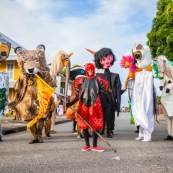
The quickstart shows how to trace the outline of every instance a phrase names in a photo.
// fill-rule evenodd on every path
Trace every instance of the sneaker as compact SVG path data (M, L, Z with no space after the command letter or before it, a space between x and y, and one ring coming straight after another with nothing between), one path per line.
M92 151L103 152L105 150L103 148L97 147L92 147L91 151L92 149Z
M84 146L86 147L82 148L82 151L87 151L91 149L90 146Z
M146 142L151 142L153 140L151 139L144 139L141 141Z
M138 141L140 140L143 140L143 137L138 137L134 139Z

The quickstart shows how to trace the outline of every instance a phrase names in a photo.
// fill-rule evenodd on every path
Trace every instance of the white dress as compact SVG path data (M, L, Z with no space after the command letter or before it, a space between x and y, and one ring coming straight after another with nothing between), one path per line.
M136 123L138 124L136 125L140 125L139 133L139 137L144 138L144 140L151 140L151 135L154 129L154 118L153 99L153 77L152 72L147 71L143 70L144 71L138 72L135 75L135 81L132 96L132 103L131 101L133 115Z

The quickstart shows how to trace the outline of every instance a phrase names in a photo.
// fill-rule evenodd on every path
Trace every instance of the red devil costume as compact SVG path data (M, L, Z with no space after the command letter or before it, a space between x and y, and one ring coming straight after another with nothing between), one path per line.
M75 82L75 86L77 91L76 93L76 97L72 102L68 103L67 102L67 106L71 106L72 105L77 101L79 100L78 105L78 114L87 122L88 122L93 129L94 130L93 135L93 145L92 150L97 151L105 151L101 148L97 146L97 137L98 137L95 131L97 131L97 132L103 128L103 115L101 101L102 100L109 102L106 89L108 89L108 85L106 81L100 77L96 77L95 74L95 68L94 64L88 62L85 66L86 77L82 77L77 79ZM78 128L80 129L84 129L84 134L86 145L82 150L82 151L86 151L90 149L88 129L88 125L79 117L77 117Z
M116 59L116 58L111 49L107 48L103 48L96 52L95 52L88 49L87 50L94 55L94 59L95 65L97 69L103 69L104 72L102 73L96 73L96 76L99 77L99 76L103 78L108 82L109 86L108 94L109 102L109 103L104 101L104 104L102 104L104 115L105 122L107 126L107 137L113 138L113 132L115 124L114 125L115 119L115 111L117 111L117 116L118 116L120 111L121 95L121 94L125 91L121 90L121 83L120 79L119 74L110 72L109 68L113 65ZM104 133L104 131L101 132Z

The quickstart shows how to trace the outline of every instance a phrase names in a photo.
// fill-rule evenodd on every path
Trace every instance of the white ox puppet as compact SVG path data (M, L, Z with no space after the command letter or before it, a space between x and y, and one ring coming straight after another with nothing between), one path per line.
M164 139L167 140L172 140L173 138L173 108L172 110L173 102L173 66L169 63L168 59L164 56L159 56L156 58L158 69L158 75L160 78L164 78L161 81L160 90L162 90L161 98L161 102L164 109L163 109L167 125L168 136Z
M139 44L135 44L133 50L132 48L132 53L135 60L135 63L137 67L142 69L142 71L136 72L135 77L135 81L132 95L132 99L131 103L133 115L136 123L140 126L139 132L139 136L134 140L141 140L145 142L148 142L152 140L152 133L154 129L154 117L153 96L153 80L152 69L151 65L152 61L150 51L148 47L144 47L143 45Z

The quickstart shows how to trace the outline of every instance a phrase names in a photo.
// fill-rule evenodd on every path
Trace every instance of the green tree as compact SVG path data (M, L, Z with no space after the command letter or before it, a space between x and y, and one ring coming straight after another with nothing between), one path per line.
M153 20L152 22L152 26L151 31L147 34L147 38L148 38L147 44L150 48L152 57L155 58L155 57L160 55L164 55L171 61L173 61L173 0L159 0L157 4L157 9L156 16Z

